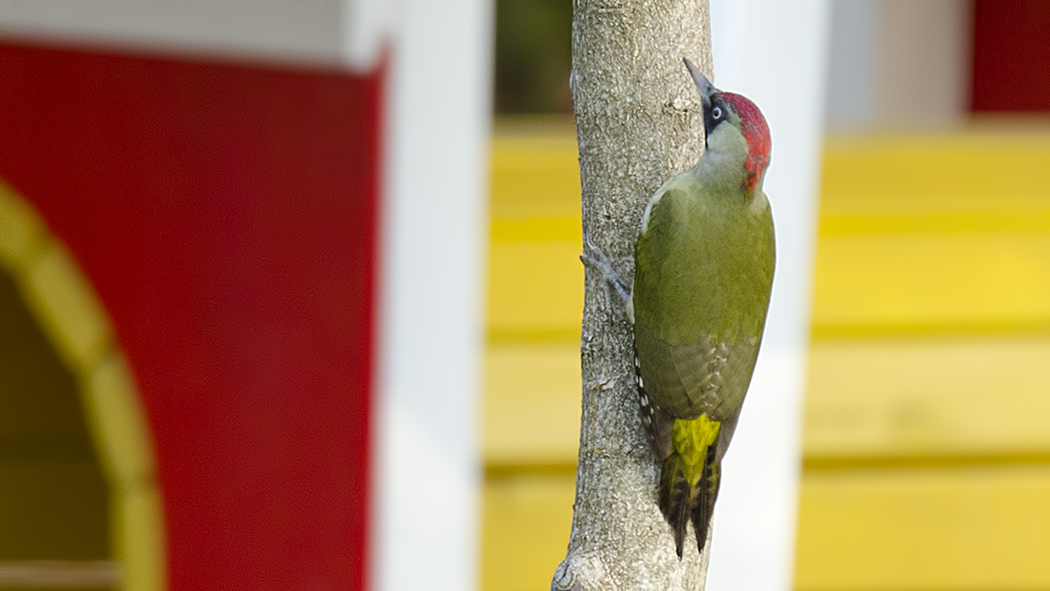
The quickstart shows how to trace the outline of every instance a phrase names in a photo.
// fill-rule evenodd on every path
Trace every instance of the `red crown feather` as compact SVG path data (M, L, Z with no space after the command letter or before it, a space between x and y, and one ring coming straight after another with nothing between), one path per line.
M767 122L758 107L751 101L745 97L737 94L723 92L723 98L731 104L741 119L741 129L748 146L748 157L746 163L748 175L745 181L745 186L749 192L754 190L761 176L769 163L771 147L771 138Z

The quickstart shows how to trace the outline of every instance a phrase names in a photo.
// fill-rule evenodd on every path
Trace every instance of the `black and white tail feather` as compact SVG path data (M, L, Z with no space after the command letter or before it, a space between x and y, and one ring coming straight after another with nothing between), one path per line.
M684 474L681 456L673 452L673 427L675 419L654 405L646 392L638 358L636 353L635 366L642 423L646 430L651 448L661 466L660 481L658 488L658 505L666 520L673 530L677 556L682 559L688 523L692 522L698 546L701 553L705 545L720 481L720 464L716 444L707 448L702 476L694 487L690 486Z

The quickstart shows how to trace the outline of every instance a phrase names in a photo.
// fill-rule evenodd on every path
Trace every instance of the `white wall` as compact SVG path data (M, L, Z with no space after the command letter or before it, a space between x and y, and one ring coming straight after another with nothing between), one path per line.
M812 267L816 225L819 170L822 145L827 42L830 6L829 0L711 0L711 14L715 83L721 89L742 93L756 102L766 117L772 133L772 156L764 187L772 205L777 234L777 263L770 309L760 357L736 434L724 461L722 485L715 514L708 588L719 591L789 591L793 586L798 481L801 465L801 420L808 341Z

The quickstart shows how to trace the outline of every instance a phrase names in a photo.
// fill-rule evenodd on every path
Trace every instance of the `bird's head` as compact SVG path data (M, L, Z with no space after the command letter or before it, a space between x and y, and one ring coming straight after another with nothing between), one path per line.
M767 122L759 109L752 101L741 95L722 91L716 88L694 64L685 58L685 64L701 94L705 127L705 147L708 152L719 153L741 152L746 170L744 186L751 193L760 183L770 160L771 138Z

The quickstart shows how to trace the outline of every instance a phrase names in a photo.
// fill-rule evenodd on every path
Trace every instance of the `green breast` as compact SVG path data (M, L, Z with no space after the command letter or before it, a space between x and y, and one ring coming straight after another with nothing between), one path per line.
M635 319L661 340L672 346L694 343L708 334L717 341L734 344L760 337L767 313L775 260L775 249L772 216L764 195L744 195L742 191L706 191L698 181L683 175L666 185L665 193L651 210L647 231L640 235L636 247L636 271L633 297Z

